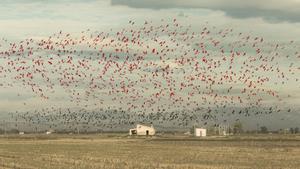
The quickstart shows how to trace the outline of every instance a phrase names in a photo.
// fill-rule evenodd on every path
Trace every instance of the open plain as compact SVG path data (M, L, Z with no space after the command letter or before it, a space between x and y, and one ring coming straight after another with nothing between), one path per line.
M295 169L300 167L300 135L247 135L223 137L218 137L196 138L188 136L178 135L164 135L152 137L129 137L125 134L77 135L64 135L54 134L52 135L9 135L0 137L0 168L4 169L94 169L104 168L106 169L132 169L137 168L150 169L154 168L169 169L173 168L178 169L209 168L213 169L248 168L266 168L273 169L280 168Z

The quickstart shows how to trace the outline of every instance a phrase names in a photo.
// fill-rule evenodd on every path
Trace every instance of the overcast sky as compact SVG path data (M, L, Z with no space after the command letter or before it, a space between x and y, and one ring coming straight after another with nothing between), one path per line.
M299 37L300 33L299 27L300 23L300 0L288 0L284 1L278 0L255 0L251 1L233 0L212 0L208 1L188 0L181 1L177 0L102 0L60 0L45 1L39 0L5 0L0 2L0 35L4 37L13 38L18 38L36 36L46 36L54 32L62 29L72 32L78 32L86 28L97 29L109 29L115 27L119 27L126 23L131 19L138 21L161 19L161 18L186 17L195 27L199 24L206 22L206 21L213 25L224 26L230 25L235 28L260 33L271 38L283 40Z
M249 1L239 0L209 0L205 1L195 0L53 0L49 1L43 0L0 0L0 37L12 41L16 41L28 38L38 38L47 37L52 34L61 30L75 34L79 34L83 30L90 29L96 31L104 31L121 28L128 23L129 20L133 20L137 23L142 23L146 20L156 22L162 19L168 19L177 18L182 23L187 25L191 24L193 28L197 29L200 25L207 24L218 27L219 29L231 27L238 32L245 32L265 37L266 41L287 42L293 40L299 43L300 31L300 0L253 0ZM65 105L65 103L54 101L45 103L37 98L31 98L30 96L16 97L13 96L18 89L0 89L0 109L3 111L14 111L17 106L20 110L25 98L29 106L36 107L36 102L41 107L51 104ZM289 90L295 93L292 103L295 107L299 107L299 101L300 95L295 92L299 92L299 84L291 83L289 88L283 90Z

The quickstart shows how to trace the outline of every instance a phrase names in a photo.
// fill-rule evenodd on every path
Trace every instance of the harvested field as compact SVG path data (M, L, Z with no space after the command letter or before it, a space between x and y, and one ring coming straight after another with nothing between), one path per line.
M75 135L71 136L67 135L49 135L51 136L39 135L9 136L0 138L0 168L9 169L17 168L28 169L59 169L74 168L78 169L95 168L129 169L136 168L175 168L179 169L190 168L210 168L214 169L247 168L288 168L292 169L299 168L300 164L300 136L286 136L282 135L266 136L245 136L222 138L212 137L208 137L204 139L182 136L170 136L146 138L142 137L131 138L121 134L104 135Z

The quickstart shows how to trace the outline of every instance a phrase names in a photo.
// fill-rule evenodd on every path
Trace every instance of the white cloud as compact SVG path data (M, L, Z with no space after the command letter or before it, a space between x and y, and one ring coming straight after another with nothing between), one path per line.
M205 8L215 10L219 10L223 11L228 15L233 17L242 18L256 17L260 17L272 22L284 21L293 22L300 22L300 0L288 0L284 1L278 0L253 0L249 1L239 0L212 0L208 1L190 0L181 1L179 0L166 0L162 1L158 0L112 0L112 5L126 5L130 7L139 8L163 9L166 8Z

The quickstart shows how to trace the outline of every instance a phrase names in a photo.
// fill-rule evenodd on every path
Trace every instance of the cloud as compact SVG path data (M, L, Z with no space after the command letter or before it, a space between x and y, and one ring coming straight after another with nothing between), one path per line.
M128 6L134 8L144 8L157 9L180 8L202 8L221 11L225 12L225 14L231 17L238 18L249 18L258 17L262 18L267 21L272 22L300 22L300 0L288 0L284 1L278 0L263 0L265 1L257 0L248 1L238 0L212 0L208 1L190 0L181 1L179 0L125 0L111 0L111 5L123 5Z
M67 2L71 3L84 2L88 2L97 1L95 0L53 0L49 1L45 0L13 0L15 1L7 0L1 0L0 4L10 4L21 3L25 4L32 3L63 3Z

